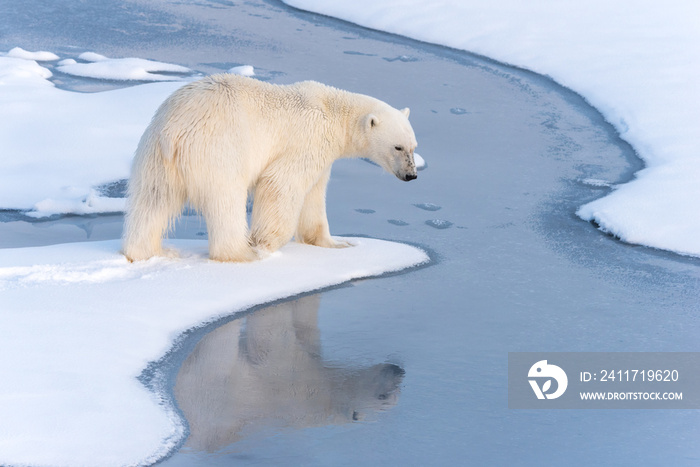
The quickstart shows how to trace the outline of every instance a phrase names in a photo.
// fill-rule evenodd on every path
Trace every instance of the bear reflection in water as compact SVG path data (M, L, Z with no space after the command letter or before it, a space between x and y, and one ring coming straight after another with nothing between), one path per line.
M405 371L393 364L380 364L365 368L351 368L329 364L322 359L318 323L319 295L312 295L259 310L246 317L232 321L207 334L183 363L176 380L175 397L188 422L190 431L186 446L195 450L215 451L250 435L273 428L299 428L349 423L397 404L399 388Z

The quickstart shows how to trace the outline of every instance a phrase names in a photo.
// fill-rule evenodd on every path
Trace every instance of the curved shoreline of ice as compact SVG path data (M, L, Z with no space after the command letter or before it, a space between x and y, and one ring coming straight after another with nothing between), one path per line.
M154 394L138 380L144 369L167 353L179 335L187 330L257 305L358 279L405 269L430 261L425 251L404 244L365 238L347 238L356 246L338 250L291 243L266 259L248 264L219 263L208 260L206 240L171 240L166 243L180 251L180 259L158 258L131 264L119 252L119 240L0 250L0 324L4 337L0 341L0 366L4 370L0 383L0 399L13 402L0 404L0 430L12 434L0 440L0 465L139 465L157 461L176 447L185 433L181 419L161 394Z
M282 0L290 6L342 19L362 26L471 52L552 77L558 83L580 94L614 126L622 138L631 144L647 165L632 181L620 186L609 195L581 207L576 214L585 220L595 220L603 230L613 233L624 241L655 247L689 255L700 256L700 185L696 182L700 176L700 66L700 7L697 3L675 0L670 3L592 0L588 2L520 2L513 0L486 2L451 0L428 2L417 0L393 0L382 2L363 0L347 3L318 0Z

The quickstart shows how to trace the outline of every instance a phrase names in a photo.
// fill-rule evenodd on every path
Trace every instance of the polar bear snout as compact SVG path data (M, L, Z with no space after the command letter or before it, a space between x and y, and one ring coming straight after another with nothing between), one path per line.
M414 163L409 159L399 160L395 158L391 163L387 164L386 163L382 164L386 171L396 176L399 180L404 181L409 181L417 179L417 170Z
M417 179L417 168L416 168L413 156L413 150L408 151L404 151L402 147L398 146L394 148L398 151L390 157L393 158L392 162L393 170L391 170L395 175L398 178L403 181L409 181ZM401 149L401 151L397 150Z
M413 157L412 151L402 158L397 161L399 166L395 173L398 178L403 181L409 181L417 179L417 169L414 162Z

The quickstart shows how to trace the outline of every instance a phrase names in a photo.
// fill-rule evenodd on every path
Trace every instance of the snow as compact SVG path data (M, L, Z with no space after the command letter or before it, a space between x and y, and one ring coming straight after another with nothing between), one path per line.
M120 80L155 81L175 81L183 78L171 75L166 75L153 72L164 72L182 74L192 73L190 69L182 66L138 58L126 58L112 59L93 52L86 52L79 55L79 59L86 61L86 63L66 63L58 65L57 70L70 75L101 79Z
M700 257L700 183L700 72L700 2L673 0L669 2L593 0L582 2L496 0L489 2L446 0L427 2L420 0L329 2L321 0L284 0L288 5L336 17L368 27L472 52L546 75L583 96L613 124L623 139L630 143L648 166L631 182L617 187L610 195L583 206L577 214L585 220L595 220L602 228L626 241Z
M12 94L22 91L30 87L34 87L53 86L47 79L53 75L50 70L41 66L35 61L11 57L0 57L0 89L0 99L6 102L10 100Z
M36 61L54 61L60 59L57 55L51 52L44 51L30 52L23 49L19 47L15 47L8 52L6 56L10 57Z
M416 167L416 168L420 170L426 168L426 163L422 156L421 156L417 153L414 152L414 160Z
M97 93L79 93L57 89L48 79L52 77L52 72L35 61L8 57L0 57L0 131L0 149L3 155L0 159L0 207L6 209L30 210L29 215L35 217L67 213L83 214L122 211L125 201L101 196L96 186L122 179L128 178L132 156L140 137L160 103L184 82L153 83ZM99 63L113 63L109 59Z
M79 59L90 62L106 61L109 60L105 55L99 54L95 52L82 52L78 57Z
M0 402L0 465L134 465L154 462L170 452L184 436L184 426L171 405L136 380L149 363L163 357L183 331L254 305L353 280L401 269L428 261L426 253L411 246L364 238L346 238L355 246L343 249L326 249L292 243L264 260L247 264L216 263L206 259L207 243L202 240L174 240L167 243L179 252L179 258L159 258L131 264L119 252L119 240L0 250L0 328L4 329L0 345Z
M245 76L251 77L255 75L254 68L253 66L247 65L243 65L241 66L237 66L232 68L227 71L230 73Z
M86 196L83 189L76 189L73 187L63 187L61 191L62 196L58 198L48 198L38 202L34 206L34 210L25 213L28 217L39 218L47 217L47 215L69 213L79 215L124 212L126 207L126 198L118 198L102 196L99 191L93 188L89 188Z

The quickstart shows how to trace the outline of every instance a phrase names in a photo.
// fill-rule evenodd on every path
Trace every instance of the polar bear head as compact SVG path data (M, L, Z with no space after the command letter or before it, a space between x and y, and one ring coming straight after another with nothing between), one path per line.
M361 122L364 142L361 156L366 157L403 181L409 181L418 178L413 154L417 144L414 132L408 118L410 112L408 108L398 110L386 104L382 103L369 113L364 115Z

